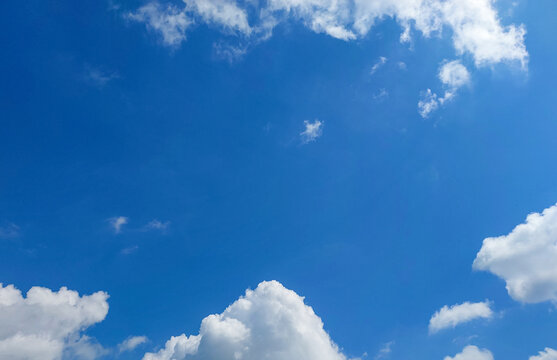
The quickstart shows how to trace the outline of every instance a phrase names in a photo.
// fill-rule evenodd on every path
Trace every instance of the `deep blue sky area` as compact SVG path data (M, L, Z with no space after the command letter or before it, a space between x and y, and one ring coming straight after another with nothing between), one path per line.
M121 355L122 359L138 359L145 351L160 348L171 335L196 334L204 316L221 312L246 290L265 280L276 280L301 295L321 318L328 333L349 357L367 355L372 360L384 344L394 340L391 359L440 359L457 353L474 337L473 344L490 350L497 359L526 359L546 347L557 348L557 314L552 303L522 304L508 296L503 280L490 273L473 271L472 264L486 237L506 235L531 212L539 212L557 202L557 145L556 60L557 3L550 1L521 1L512 14L504 11L510 2L497 2L502 24L525 24L528 70L507 62L476 67L470 54L456 55L450 30L427 38L416 32L411 45L398 42L402 29L393 18L379 22L366 36L347 42L308 29L301 21L289 20L278 25L269 39L250 45L243 57L229 62L215 54L215 43L236 39L200 22L179 47L162 46L156 33L122 15L145 3L131 0L112 10L105 1L44 1L4 1L0 6L0 69L0 227L18 226L17 234L0 239L0 281L25 291L36 285L58 290L62 285L86 295L102 289L110 295L107 319L86 331L105 347L113 347L130 335L146 335L150 340L141 350ZM458 59L470 70L470 84L426 119L421 117L416 107L424 90L444 91L437 74L443 61ZM494 318L469 323L439 334L428 334L428 323L433 313L445 305L491 300ZM304 121L322 121L322 133L315 141L303 142ZM126 216L128 221L117 234L108 219ZM382 55L389 60L373 75L369 71ZM151 229L146 224L155 219L168 224L167 229Z

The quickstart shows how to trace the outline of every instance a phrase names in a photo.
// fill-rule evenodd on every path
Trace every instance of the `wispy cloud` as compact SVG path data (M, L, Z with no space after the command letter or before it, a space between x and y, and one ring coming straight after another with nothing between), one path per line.
M158 219L154 219L149 222L144 228L145 231L154 230L158 230L163 232L167 230L170 225L170 221L162 222Z
M122 227L128 223L128 217L122 216L117 216L119 217L114 217L110 218L107 220L109 223L115 234L119 234L122 230Z
M376 73L383 65L385 65L388 60L386 57L382 56L378 58L378 60L372 67L370 71L370 75L372 75Z
M0 226L0 239L12 239L16 238L20 236L20 227L17 225L11 222L6 222L5 224L1 225Z
M393 347L395 343L394 341L390 341L386 343L385 343L383 347L382 347L374 358L374 360L378 360L383 359L387 357L391 354L392 350L392 346Z
M135 349L142 344L146 343L149 339L145 336L133 336L128 338L118 345L118 352L121 353L134 350Z
M146 24L147 28L160 34L164 45L171 47L178 47L186 38L186 31L193 21L186 14L186 9L177 7L169 4L164 6L155 1L153 1L141 7L134 12L126 14L126 18L130 20Z
M385 88L381 88L378 92L373 95L373 99L379 102L381 102L385 100L389 97L389 93Z
M129 255L133 253L138 250L139 247L136 245L132 245L134 246L127 247L121 250L121 254L125 255Z
M301 139L304 144L315 141L320 135L321 137L323 124L320 120L316 120L313 122L307 121L308 120L304 121L305 129L304 131L300 133Z
M111 81L115 79L119 78L119 76L116 72L112 72L104 71L98 68L94 67L90 65L85 65L85 78L89 84L102 88L107 85Z

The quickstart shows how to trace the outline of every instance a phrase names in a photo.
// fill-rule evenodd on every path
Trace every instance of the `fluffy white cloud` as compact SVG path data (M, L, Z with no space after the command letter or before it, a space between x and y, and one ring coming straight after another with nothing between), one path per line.
M142 344L146 343L149 339L145 336L133 336L128 338L118 345L118 349L120 353L128 351L131 351L135 349Z
M445 305L432 316L429 323L429 332L434 333L447 328L453 328L460 324L465 323L480 318L484 318L488 319L492 317L493 313L488 302L473 303L467 302L449 307Z
M462 65L460 61L456 60L454 61L446 62L440 68L438 76L442 83L452 89L457 89L465 85L469 84L470 80L470 75L467 69Z
M158 353L146 353L143 360L221 360L228 359L259 360L263 359L270 360L347 360L324 330L322 321L314 312L312 308L304 304L304 299L275 281L260 283L255 290L249 290L222 313L208 316L202 321L199 335L172 337Z
M0 283L0 359L25 360L59 360L66 354L77 359L92 359L104 351L87 336L81 336L81 332L90 326L103 320L108 312L107 294L103 292L97 292L91 295L81 296L76 292L63 287L55 293L49 289L40 287L32 287L24 298L21 292L12 285L4 286Z
M323 123L321 121L317 120L316 120L312 123L306 120L304 123L305 127L304 131L300 133L300 134L303 144L315 141L322 133L322 127Z
M175 47L186 39L186 29L192 24L192 20L186 15L185 9L180 9L175 6L169 5L164 6L155 1L153 1L141 7L134 12L128 14L127 18L134 21L146 23L147 27L161 34L163 43L168 46Z
M478 347L470 345L470 346L465 347L461 353L457 354L453 357L448 356L443 360L493 360L494 358L492 354L489 350L485 349L479 349Z
M537 303L547 301L557 302L557 205L546 209L541 213L533 213L527 216L526 222L515 227L508 235L486 238L473 264L473 269L489 271L505 280L508 293L515 300L526 303Z
M545 348L545 350L544 351L540 351L538 355L529 357L529 360L557 360L557 351L553 349L549 348Z
M108 219L108 221L114 232L117 234L121 232L123 226L127 224L129 219L128 218L123 216L118 216L120 217L115 217Z
M351 40L366 36L374 24L387 17L394 18L400 23L404 30L401 36L401 41L410 41L412 30L417 30L427 37L434 33L440 33L446 29L452 33L452 41L457 54L471 53L477 67L507 61L519 61L524 67L527 63L528 54L524 44L525 30L523 26L512 25L506 26L502 25L492 0L476 0L472 1L452 0L270 0L259 5L252 1L216 0L184 0L185 6L180 10L173 7L164 7L155 2L145 5L136 12L128 15L133 19L147 23L152 28L162 33L166 44L173 45L179 44L185 37L185 30L191 23L186 13L191 17L198 17L206 23L216 24L229 31L233 30L245 36L252 36L258 41L269 36L276 25L290 17L300 20L313 31L326 34L342 40ZM248 20L249 11L254 14L251 26Z

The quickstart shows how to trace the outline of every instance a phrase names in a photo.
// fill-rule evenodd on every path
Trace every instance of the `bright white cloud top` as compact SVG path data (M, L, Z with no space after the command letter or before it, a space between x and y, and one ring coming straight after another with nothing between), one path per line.
M156 353L147 353L142 360L215 360L228 359L259 360L263 359L272 360L347 360L324 329L322 321L314 312L312 308L304 303L304 298L287 289L277 281L261 282L255 290L249 290L222 313L208 316L202 321L199 334L190 336L182 335L174 337L167 341L165 348Z
M81 334L83 330L101 321L106 317L109 307L107 301L108 295L102 292L81 296L76 292L63 287L59 291L55 292L43 287L32 287L24 298L21 292L12 285L4 286L0 283L0 359L23 360L59 360L64 356L94 359L102 350L99 345L92 343L88 337Z
M521 25L502 25L492 0L463 1L459 0L270 0L262 7L253 2L238 2L231 0L184 0L184 5L180 8L169 5L163 5L155 1L151 2L128 15L130 19L144 23L153 30L160 33L165 45L175 46L185 40L187 29L197 21L209 24L221 29L228 34L236 34L242 38L260 41L269 37L276 26L290 17L297 19L314 32L323 33L342 40L352 40L366 36L373 26L386 17L395 18L404 29L400 41L409 41L413 30L421 32L425 37L447 30L453 33L453 44L457 54L471 54L477 67L506 61L519 61L524 67L527 63L528 53L524 44L525 28Z
M540 351L538 355L529 357L529 360L557 360L557 351L553 349L549 348L545 348L545 350L544 351Z
M473 264L473 269L488 271L505 280L508 293L515 300L526 303L537 303L547 301L557 302L557 205L546 209L541 213L533 213L527 216L526 222L515 227L508 235L486 238Z
M495 360L492 354L489 350L485 349L480 349L477 347L472 345L464 348L461 353L457 354L453 357L448 356L443 359L445 360Z
M453 328L461 324L469 322L476 319L488 319L493 316L493 312L490 307L490 303L486 301L484 302L473 303L467 302L461 304L457 304L450 307L445 305L432 316L429 323L429 329L430 333L435 333L441 330L449 328Z

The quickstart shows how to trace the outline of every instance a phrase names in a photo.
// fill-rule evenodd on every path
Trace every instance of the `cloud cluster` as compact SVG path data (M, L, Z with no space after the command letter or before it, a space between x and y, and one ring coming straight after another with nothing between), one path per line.
M464 348L462 352L457 354L453 357L448 356L443 360L495 360L492 354L489 350L485 349L479 349L478 347L470 345Z
M47 288L37 287L31 288L23 298L21 291L12 285L4 286L0 283L0 359L23 360L60 360L64 356L76 359L93 359L103 352L102 348L88 337L81 334L83 330L103 320L106 316L108 311L107 294L103 292L97 292L91 295L81 296L76 292L63 287L56 293Z
M314 312L312 308L304 304L304 299L292 291L287 289L277 281L261 282L255 290L247 290L245 296L241 297L220 314L210 315L203 319L199 334L189 336L183 335L172 337L159 352L145 354L143 360L223 360L227 359L258 360L264 359L269 360L347 360L324 330L322 321Z
M526 222L517 226L507 235L486 238L473 263L473 269L488 271L505 280L508 293L515 300L526 303L537 303L547 301L557 302L557 205L545 209L542 213L533 213L527 216Z
M453 328L460 324L472 321L472 320L481 318L488 319L492 317L493 315L489 302L485 302L473 303L467 302L449 307L445 305L432 316L429 323L429 330L431 334L447 328Z
M553 349L549 348L545 348L545 350L544 351L540 351L538 355L529 357L529 360L557 360L557 351Z
M438 77L444 86L445 88L445 94L441 97L431 91L431 89L427 89L422 95L422 97L418 104L418 111L423 118L426 118L433 112L448 101L453 99L457 93L458 89L470 83L470 75L467 69L457 60L447 62L446 60L439 69Z
M396 19L404 29L401 36L401 41L410 41L413 31L418 31L427 37L448 30L452 35L453 45L457 54L471 54L477 67L506 61L517 61L525 66L529 56L524 44L525 28L521 25L502 25L492 0L463 1L459 0L269 0L261 3L249 1L221 0L183 0L183 6L163 5L155 0L128 14L129 19L144 23L151 29L161 33L164 45L176 46L186 39L186 30L195 22L205 23L218 28L228 34L235 34L242 38L258 41L268 38L278 24L291 18L298 20L314 32L323 33L338 39L351 40L364 37L376 23L387 17Z

